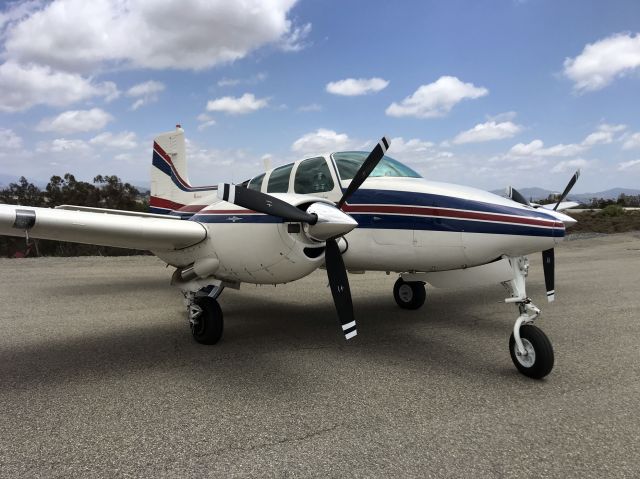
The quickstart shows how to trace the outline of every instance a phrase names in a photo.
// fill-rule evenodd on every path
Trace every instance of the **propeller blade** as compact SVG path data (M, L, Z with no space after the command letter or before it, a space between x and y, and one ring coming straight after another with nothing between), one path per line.
M531 206L529 201L518 191L514 188L509 186L508 191L508 196L514 201L524 205Z
M351 195L360 187L380 161L388 149L391 141L385 136L377 144L367 157L360 168L354 176L350 184L337 205L340 210L344 204Z
M221 183L218 187L218 197L223 200L244 208L266 214L283 218L287 221L298 222L304 222L312 225L317 222L317 215L308 213L286 202L274 197L261 192L229 184Z
M564 200L566 198L570 191L573 187L578 179L580 175L580 170L577 170L572 177L559 199L553 210L557 210L559 206Z
M554 250L553 248L546 250L542 251L543 264L543 268L548 301L549 302L553 302L555 298L554 279L554 271L555 267Z
M339 320L346 340L350 339L357 335L356 325L353 308L352 300L347 273L337 241L333 239L326 240L325 259L325 264L331 290Z

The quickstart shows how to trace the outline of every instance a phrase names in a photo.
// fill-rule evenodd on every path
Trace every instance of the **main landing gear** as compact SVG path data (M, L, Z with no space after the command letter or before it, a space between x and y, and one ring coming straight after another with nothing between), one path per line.
M217 343L221 339L224 327L223 314L217 299L224 288L223 286L209 286L194 293L188 293L186 296L188 320L193 338L198 342L202 344L212 345Z
M426 297L425 283L421 281L405 281L401 277L396 281L393 290L394 299L400 308L412 310L419 309L424 304Z
M513 270L513 279L504 283L511 296L504 302L517 304L520 314L515 323L509 342L510 355L515 366L522 374L535 379L541 379L550 373L554 365L554 352L550 341L543 331L532 324L540 314L540 309L536 307L526 295L525 280L528 273L529 264L527 257L508 257L509 261Z

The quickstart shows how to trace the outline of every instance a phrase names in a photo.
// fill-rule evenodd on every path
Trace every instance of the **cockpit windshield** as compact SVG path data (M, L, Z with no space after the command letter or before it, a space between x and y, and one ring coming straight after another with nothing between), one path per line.
M333 152L332 157L337 166L341 180L347 180L352 179L367 157L369 153L360 151ZM369 176L372 177L400 177L421 178L421 175L405 165L385 155L380 161Z

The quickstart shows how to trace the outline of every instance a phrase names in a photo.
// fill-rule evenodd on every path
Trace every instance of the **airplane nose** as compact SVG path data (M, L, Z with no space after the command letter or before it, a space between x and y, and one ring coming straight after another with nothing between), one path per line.
M325 203L316 202L307 208L307 213L314 214L319 218L315 224L304 224L305 230L310 237L319 241L325 241L330 238L344 235L359 225L352 217L335 207Z

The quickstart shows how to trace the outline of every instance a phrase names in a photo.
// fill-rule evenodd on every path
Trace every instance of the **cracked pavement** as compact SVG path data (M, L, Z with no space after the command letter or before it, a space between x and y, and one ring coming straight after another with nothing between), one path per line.
M499 285L460 291L428 289L426 305L419 311L400 311L391 296L395 276L378 273L350 276L359 336L347 344L340 333L324 270L297 282L279 287L243 285L240 291L226 290L219 299L225 315L225 334L218 346L197 345L190 337L180 293L169 286L170 270L153 257L0 260L0 477L638 477L640 473L640 340L637 290L640 234L625 234L565 242L556 252L557 302L546 304L540 257L532 256L528 292L543 313L537 324L551 337L556 353L556 368L546 380L534 381L517 374L506 347L517 312L513 306L502 304L504 289Z

